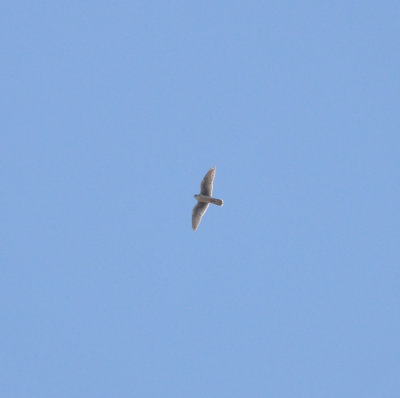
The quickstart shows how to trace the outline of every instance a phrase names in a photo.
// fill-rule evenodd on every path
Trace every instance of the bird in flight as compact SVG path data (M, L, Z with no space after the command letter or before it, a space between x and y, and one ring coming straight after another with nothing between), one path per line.
M198 227L202 218L208 208L210 203L212 203L219 206L223 206L223 200L212 197L213 186L213 182L217 168L213 167L207 172L201 183L201 189L199 195L195 194L194 197L198 202L193 209L192 214L192 227L195 232Z

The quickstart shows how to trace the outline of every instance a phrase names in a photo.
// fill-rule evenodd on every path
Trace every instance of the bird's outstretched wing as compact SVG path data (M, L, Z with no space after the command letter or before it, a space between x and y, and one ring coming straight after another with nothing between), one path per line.
M192 214L192 227L195 232L198 227L204 214L209 206L209 203L198 202L193 209Z
M203 179L201 183L201 187L200 194L208 196L212 196L213 186L213 181L215 176L216 168L212 167L207 173Z

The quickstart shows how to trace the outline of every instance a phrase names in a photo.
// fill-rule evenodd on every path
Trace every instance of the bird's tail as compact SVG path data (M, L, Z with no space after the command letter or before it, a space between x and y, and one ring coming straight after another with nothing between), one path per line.
M210 198L210 202L214 204L219 206L223 206L224 203L223 200L215 198Z

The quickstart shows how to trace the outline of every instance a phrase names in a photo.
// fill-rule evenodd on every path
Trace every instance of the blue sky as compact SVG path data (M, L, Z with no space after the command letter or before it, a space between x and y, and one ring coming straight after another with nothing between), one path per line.
M398 397L400 386L400 254L399 250L400 156L399 117L400 93L400 7L398 1L317 1L223 1L41 2L13 1L1 7L1 165L0 392L2 397L203 397ZM211 166L218 168L213 193L225 201L224 208L210 207L196 233L191 230L191 213L202 177Z

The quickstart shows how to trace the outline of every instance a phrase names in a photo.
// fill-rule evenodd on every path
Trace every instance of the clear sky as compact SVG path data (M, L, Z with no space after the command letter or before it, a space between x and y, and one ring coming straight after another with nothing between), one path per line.
M245 398L399 397L400 385L400 116L400 6L398 1L99 1L8 1L0 12L1 82L0 396L8 398L79 397ZM196 233L191 230L191 212L205 172L216 165L215 196L224 199L224 207L211 206Z

